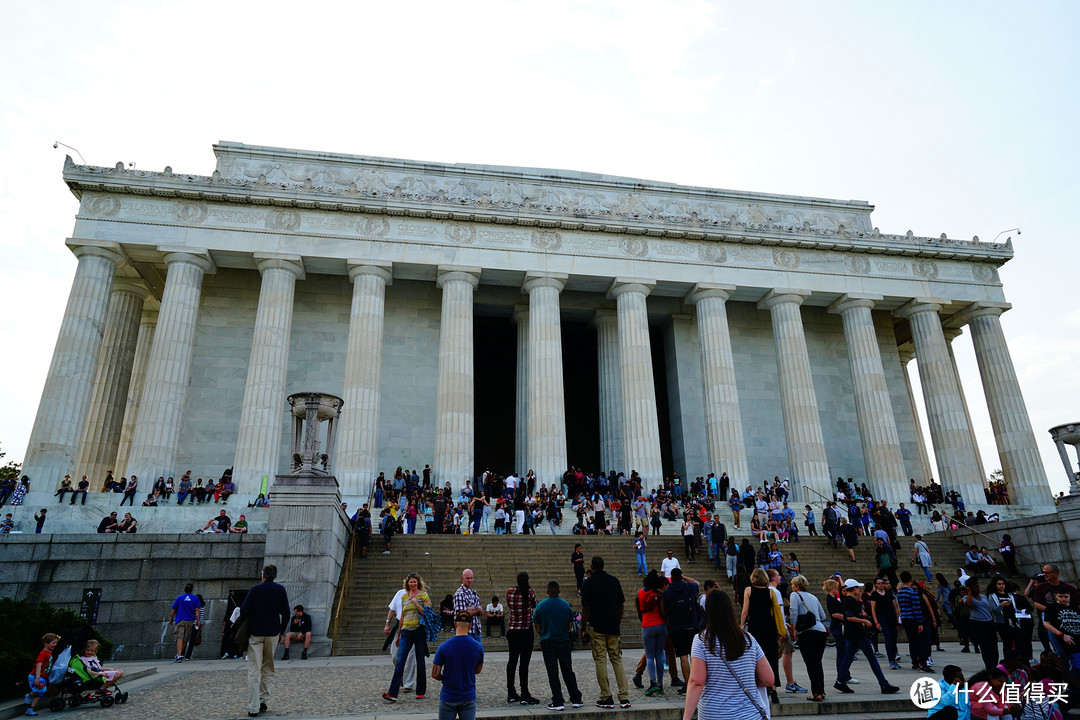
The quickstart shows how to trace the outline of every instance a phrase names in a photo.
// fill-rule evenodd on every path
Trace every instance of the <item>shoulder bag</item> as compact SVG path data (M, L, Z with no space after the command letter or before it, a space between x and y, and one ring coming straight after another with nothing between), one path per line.
M735 673L725 655L721 646L719 654L729 672L734 678L745 695L751 702L759 714L762 720L769 720L769 714L765 709L761 707L760 700L760 693L758 693L756 698L746 687L739 676Z
M799 612L796 618L795 627L796 632L800 633L810 629L816 625L818 620L815 614L811 612L798 591L794 593L800 599L801 609L806 612Z

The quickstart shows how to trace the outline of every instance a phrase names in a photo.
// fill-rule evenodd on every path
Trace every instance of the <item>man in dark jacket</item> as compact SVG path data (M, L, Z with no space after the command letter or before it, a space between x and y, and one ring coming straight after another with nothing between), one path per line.
M248 656L249 717L255 717L266 710L269 697L269 685L274 673L274 652L283 635L290 617L290 612L286 589L275 581L278 569L273 565L267 565L262 572L263 582L250 589L242 604L238 624L247 621L250 635L247 652Z

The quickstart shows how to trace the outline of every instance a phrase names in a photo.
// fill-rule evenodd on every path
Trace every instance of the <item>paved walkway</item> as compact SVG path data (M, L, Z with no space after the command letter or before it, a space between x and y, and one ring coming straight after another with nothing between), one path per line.
M430 656L427 660L428 693L422 701L403 691L397 704L392 705L380 698L390 683L392 666L388 655L278 660L267 717L309 718L358 717L370 720L437 717L439 683L430 679ZM127 672L157 670L122 686L130 695L129 703L106 710L96 706L64 711L63 717L106 717L122 720L217 720L246 717L246 663L241 660L204 660L176 664L170 661L119 663ZM918 674L909 670L886 671L891 682L901 687L900 696L882 696L870 671L862 659L853 665L853 675L862 680L853 695L841 695L830 688L834 677L834 650L828 648L825 657L828 703L845 706L827 710L863 714L903 713L907 717L919 716L919 711L904 698ZM487 653L484 671L478 678L478 706L482 717L555 715L545 707L551 698L541 654L534 652L530 667L530 691L542 704L530 707L506 705L505 672L508 654L504 652ZM575 671L586 705L579 710L565 710L576 715L618 714L623 710L600 710L594 706L599 694L590 652L578 650L573 653ZM630 696L635 720L679 717L683 699L668 688L665 700L648 698L630 682ZM781 708L773 707L773 715L795 716L814 713L820 708L805 701L805 695L781 693ZM969 676L982 666L978 654L959 654L959 648L951 645L946 653L935 654L936 665L959 664ZM795 680L804 686L809 685L800 655L794 655ZM629 678L641 651L627 651L624 660ZM7 703L0 707L0 717L11 717L23 707ZM45 709L43 715L59 717Z

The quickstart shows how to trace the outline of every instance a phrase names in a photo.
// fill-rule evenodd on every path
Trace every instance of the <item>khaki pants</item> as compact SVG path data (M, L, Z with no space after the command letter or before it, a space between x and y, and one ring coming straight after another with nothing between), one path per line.
M248 669L249 713L259 713L260 703L268 703L269 697L269 686L275 673L274 654L277 644L277 636L256 636L252 635L249 640L247 655Z
M615 675L618 689L618 697L621 702L628 701L629 697L628 683L623 666L621 650L621 640L619 635L610 635L598 633L594 630L590 630L591 647L601 699L612 697L605 659L610 662Z

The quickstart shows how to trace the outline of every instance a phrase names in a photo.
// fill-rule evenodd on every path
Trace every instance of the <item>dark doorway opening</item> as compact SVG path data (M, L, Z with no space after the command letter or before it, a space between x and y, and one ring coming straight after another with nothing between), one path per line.
M473 324L474 346L474 404L475 430L474 453L475 461L474 478L486 468L504 475L514 470L515 452L517 326L508 318L484 317L476 316Z
M599 393L596 331L585 322L570 322L563 320L562 327L564 388L567 442L567 464L589 471L600 471ZM611 468L602 468L605 472Z
M669 477L674 469L672 447L670 412L668 402L666 358L664 333L662 328L650 326L650 344L652 359L660 442L662 467L665 477ZM646 484L652 482L653 478L646 478ZM662 479L656 479L656 487ZM627 468L626 473L631 469Z

